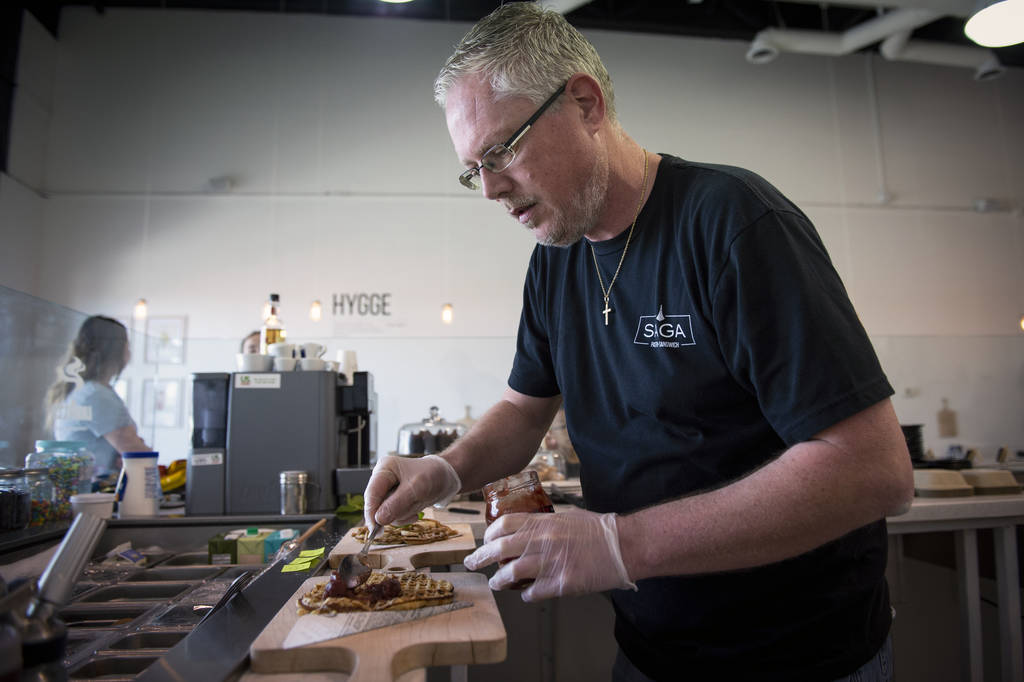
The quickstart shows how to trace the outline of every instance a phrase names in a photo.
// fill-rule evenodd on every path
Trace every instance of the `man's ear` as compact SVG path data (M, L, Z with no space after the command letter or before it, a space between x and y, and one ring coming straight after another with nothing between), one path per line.
M600 85L592 76L584 73L575 73L567 83L565 93L579 109L581 121L589 128L595 130L601 126L605 119L605 101Z

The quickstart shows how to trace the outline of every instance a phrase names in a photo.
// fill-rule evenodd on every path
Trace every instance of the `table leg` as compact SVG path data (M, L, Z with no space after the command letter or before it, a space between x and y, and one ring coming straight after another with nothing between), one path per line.
M1024 655L1022 655L1022 636L1020 594L1016 540L1016 527L1011 525L994 529L996 561L996 573L1000 630L1000 643L1002 655L1002 680L1024 680Z
M980 589L978 565L977 536L976 529L966 529L955 532L957 569L960 577L959 593L961 610L964 615L964 659L963 663L964 679L970 682L983 682L983 663Z

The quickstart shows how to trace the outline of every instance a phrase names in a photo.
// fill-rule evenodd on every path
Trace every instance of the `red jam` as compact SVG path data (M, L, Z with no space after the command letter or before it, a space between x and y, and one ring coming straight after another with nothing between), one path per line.
M512 513L554 513L554 508L552 502L541 485L536 470L526 470L519 473L488 484L482 489L486 504L485 519L488 526L501 515ZM522 589L534 581L528 579L519 581L513 585L511 589ZM504 565L513 559L501 560L498 565Z
M553 504L541 485L536 472L531 469L488 484L482 490L486 502L485 519L488 526L500 516L510 513L554 513Z

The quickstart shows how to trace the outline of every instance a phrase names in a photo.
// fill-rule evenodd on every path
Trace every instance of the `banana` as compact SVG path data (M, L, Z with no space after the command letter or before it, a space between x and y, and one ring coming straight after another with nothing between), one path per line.
M164 493L168 492L184 486L186 482L187 469L181 468L173 473L160 477L161 488Z

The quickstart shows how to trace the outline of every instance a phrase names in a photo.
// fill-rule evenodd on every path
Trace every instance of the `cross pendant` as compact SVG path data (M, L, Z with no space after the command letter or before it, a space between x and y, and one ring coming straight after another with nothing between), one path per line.
M610 312L611 314L611 309L608 303L607 298L605 302L605 307L602 312L604 316L604 323L607 327L609 323L608 316Z

